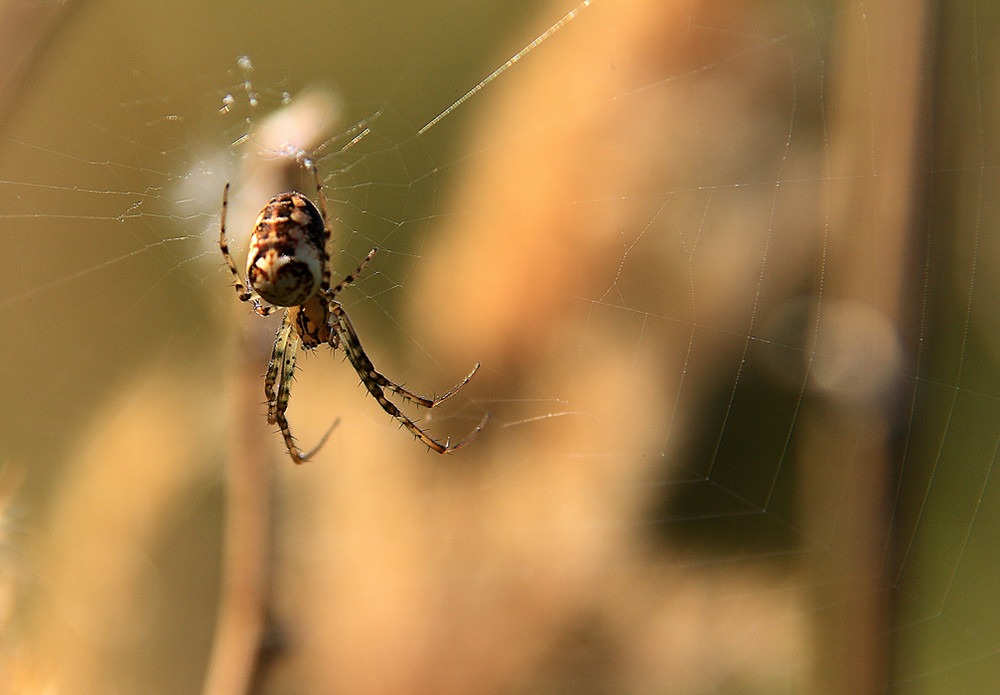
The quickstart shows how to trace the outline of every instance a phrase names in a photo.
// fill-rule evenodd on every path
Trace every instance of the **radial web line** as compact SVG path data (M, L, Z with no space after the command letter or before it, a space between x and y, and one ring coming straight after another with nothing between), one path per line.
M422 135L431 128L500 75L569 22L590 5L592 0L585 0L576 7L570 11L517 53L509 59L421 128L417 135Z

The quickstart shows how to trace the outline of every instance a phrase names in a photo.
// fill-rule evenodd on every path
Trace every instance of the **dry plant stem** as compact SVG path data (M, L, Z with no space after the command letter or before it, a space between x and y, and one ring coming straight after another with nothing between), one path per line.
M827 308L839 301L872 306L898 334L909 335L914 318L906 300L911 268L911 244L921 223L913 213L924 205L916 176L927 143L921 128L925 106L921 91L926 76L927 3L880 0L866 5L866 13L845 13L838 40L843 45L832 91L827 277L822 303ZM890 681L890 580L882 573L889 530L890 479L898 453L893 446L894 410L890 390L868 400L811 402L803 408L799 432L800 454L804 463L806 537L824 538L830 549L815 560L816 603L829 609L817 613L817 657L811 691L831 695L883 692ZM844 496L830 495L834 480ZM907 369L893 365L892 373L906 373ZM828 519L843 520L830 530ZM873 136L880 145L873 156ZM856 176L873 170L873 176Z
M261 373L273 340L273 330L239 310L242 330L230 407L232 440L226 472L226 519L224 531L224 561L221 598L213 647L202 695L242 695L251 691L261 674L263 644L268 628L270 580L269 563L272 543L271 512L273 476L266 437L271 434L263 422ZM301 167L295 159L269 156L292 141L305 152L315 150L338 120L338 101L327 92L313 91L299 94L291 105L269 116L261 125L256 143L262 151L253 153L240 177L247 199L253 208L276 192L296 188Z
M258 354L254 349L241 349L242 358L233 392L234 433L231 457L226 468L226 518L224 532L225 546L221 601L210 663L203 691L204 695L242 695L249 692L260 664L261 648L265 634L269 591L268 561L271 543L271 469L264 437L268 432L259 423L260 385ZM251 341L244 335L244 344Z
M241 311L240 356L235 368L230 406L232 440L226 470L226 507L222 591L211 657L202 694L207 695L242 695L251 691L260 676L270 601L271 508L273 479L267 436L271 434L263 422L261 376L273 338L273 330ZM262 151L253 153L240 177L248 201L266 200L277 191L289 191L299 184L293 177L302 169L295 159L270 156L291 142L310 152L322 142L338 119L337 99L323 91L310 91L298 95L292 104L268 117L261 125L256 143Z
M76 7L78 3L66 2L14 2L0 3L0 41L4 47L4 69L0 71L0 125L4 122L18 102L18 93L25 85L32 86L31 74L40 63L37 57L43 54L49 43L58 39L60 29L65 23L66 19Z

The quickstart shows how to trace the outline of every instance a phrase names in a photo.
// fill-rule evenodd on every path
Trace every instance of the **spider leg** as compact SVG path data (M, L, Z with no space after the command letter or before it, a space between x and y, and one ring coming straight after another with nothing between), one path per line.
M430 398L413 393L379 373L365 353L355 330L339 302L331 301L328 315L330 339L329 344L335 349L339 347L342 335L349 346L345 350L359 375L364 375L384 389L388 389L406 400L427 408L434 408L453 396L467 384L479 369L480 363L476 363L468 375L454 387L443 395ZM338 285L338 289L354 277L378 249L373 249L358 270ZM329 296L333 296L334 289Z
M293 333L293 327L287 312L276 334L274 343L264 382L264 390L268 406L268 422L274 425L279 402L279 397L274 390L277 383L287 408L288 390L285 380L288 362L288 349ZM294 368L295 355L293 351L290 365Z
M264 389L268 405L268 422L278 425L289 454L294 462L298 464L305 462L323 446L329 435L339 422L339 418L332 424L316 446L306 453L302 453L295 442L285 415L288 405L295 366L296 357L300 341L287 312L283 322L277 333L266 375ZM277 392L274 387L277 382Z
M326 291L326 297L332 301L336 294L354 282L378 250L377 246L371 250L366 257L352 273L351 273L335 287Z
M477 372L481 365L478 361L467 376L449 391L443 395L434 398L426 407L431 408L435 407L439 405L450 398L466 385ZM398 392L403 391L400 387ZM417 402L423 405L419 400Z
M354 282L377 251L377 247L371 250L367 256L356 269L334 288L330 289L331 274L328 262L323 269L323 277L321 283L321 291L331 299L340 291ZM324 225L325 240L324 249L328 259L332 258L332 232L329 226L325 194L317 169L311 160L307 160L305 165L313 171L317 194L317 198Z
M330 272L329 261L332 251L332 233L329 226L325 196L317 167L310 159L305 159L305 166L313 172L317 193L317 198L324 226L324 252L328 261L323 264L320 291L325 293L329 290L330 284Z
M228 194L230 185L227 181L224 190L221 218L220 219L220 248L228 267L234 278L234 285L240 302L252 301L256 312L262 316L267 316L277 310L277 307L262 304L260 298L255 296L253 292L241 277L229 250L225 230L228 205Z
M482 428L486 418L464 439L454 446L449 438L442 444L428 435L386 398L383 389L388 389L407 399L431 409L453 395L468 381L478 368L478 364L461 383L441 398L431 399L416 396L390 381L375 370L372 363L363 350L356 332L339 303L330 301L331 320L335 317L334 329L341 337L342 344L352 365L368 390L385 412L396 419L426 445L437 452L443 454L460 449L470 443Z

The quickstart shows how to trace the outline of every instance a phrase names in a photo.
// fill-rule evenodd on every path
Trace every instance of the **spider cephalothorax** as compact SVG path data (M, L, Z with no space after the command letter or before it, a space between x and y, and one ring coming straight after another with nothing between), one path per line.
M479 368L479 364L454 388L441 397L427 398L413 394L380 374L364 352L356 332L335 295L354 282L378 249L373 249L355 270L334 287L330 287L329 246L331 237L321 183L315 168L311 165L317 189L318 208L303 194L293 191L277 195L266 204L254 225L249 248L245 284L228 249L225 227L229 185L225 186L220 224L220 248L235 281L235 287L240 301L252 301L257 313L264 317L280 308L286 308L284 319L277 333L266 375L264 388L268 406L268 422L278 424L289 453L296 463L304 462L324 443L325 436L312 451L303 454L295 443L285 416L298 346L311 350L325 342L334 349L342 348L367 389L381 407L429 447L440 453L447 453L465 446L481 429L483 422L465 439L453 446L448 439L443 444L431 438L386 398L385 389L422 407L433 408L447 400L466 384Z

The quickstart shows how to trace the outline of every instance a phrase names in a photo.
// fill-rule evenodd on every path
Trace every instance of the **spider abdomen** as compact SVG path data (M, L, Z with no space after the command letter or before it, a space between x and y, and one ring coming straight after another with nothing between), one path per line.
M251 238L247 262L247 282L265 301L278 306L298 306L307 302L319 290L326 261L325 230L322 216L314 204L302 194L293 191L274 196L263 209L255 224Z

